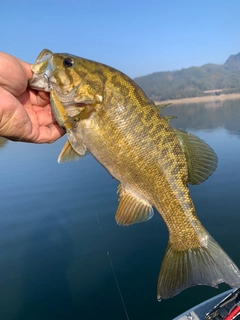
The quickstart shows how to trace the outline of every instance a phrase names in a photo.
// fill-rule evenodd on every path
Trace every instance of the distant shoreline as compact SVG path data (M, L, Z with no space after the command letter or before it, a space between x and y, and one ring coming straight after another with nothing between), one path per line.
M233 94L224 94L211 96L195 97L188 98L176 99L160 101L155 101L155 104L165 104L169 103L176 104L181 104L196 103L214 101L222 101L229 100L240 99L240 93L235 93Z

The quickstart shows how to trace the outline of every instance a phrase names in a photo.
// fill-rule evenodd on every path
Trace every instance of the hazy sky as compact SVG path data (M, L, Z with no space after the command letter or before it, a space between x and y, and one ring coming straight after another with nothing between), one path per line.
M123 0L119 1L109 0L47 0L33 1L6 0L1 2L0 11L0 50L9 53L29 62L33 63L39 53L43 48L47 48L54 52L67 52L104 63L114 67L133 77L149 74L158 71L166 71L202 65L209 62L220 64L224 63L230 54L240 53L240 0L203 0L199 1L189 0L137 0Z

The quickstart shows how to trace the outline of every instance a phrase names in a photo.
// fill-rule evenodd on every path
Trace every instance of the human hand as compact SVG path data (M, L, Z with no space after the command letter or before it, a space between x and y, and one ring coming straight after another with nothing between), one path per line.
M57 123L51 110L49 98L49 93L38 91L28 88L28 81L32 76L31 65L16 58L6 53L0 52L0 136L16 141L20 141L36 143L51 143L61 137L65 132Z

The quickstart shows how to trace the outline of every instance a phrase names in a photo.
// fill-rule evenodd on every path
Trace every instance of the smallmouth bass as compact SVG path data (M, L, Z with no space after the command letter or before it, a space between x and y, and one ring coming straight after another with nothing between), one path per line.
M66 131L68 140L58 158L59 162L78 160L88 151L101 163L112 176L120 182L118 190L119 196L119 202L116 214L116 222L121 225L128 225L149 220L153 215L153 206L157 209L167 225L169 232L169 239L165 255L160 270L157 287L157 297L159 301L174 296L186 288L199 284L217 287L219 283L225 282L232 287L240 287L240 271L234 263L201 224L197 217L187 184L198 184L204 181L215 171L217 164L217 158L213 150L203 141L191 134L172 128L169 123L170 117L165 117L160 114L159 109L144 93L133 80L114 68L92 61L69 54L53 53L46 49L41 52L32 66L33 76L28 85L34 89L50 92L50 102L57 121Z

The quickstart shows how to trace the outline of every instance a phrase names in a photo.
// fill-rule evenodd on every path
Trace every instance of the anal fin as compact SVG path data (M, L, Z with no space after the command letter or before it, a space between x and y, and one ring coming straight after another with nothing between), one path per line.
M132 224L141 222L149 220L153 215L153 208L148 202L141 198L136 195L132 192L121 185L120 184L118 189L119 197L119 203L116 214L115 219L118 224L127 226Z

